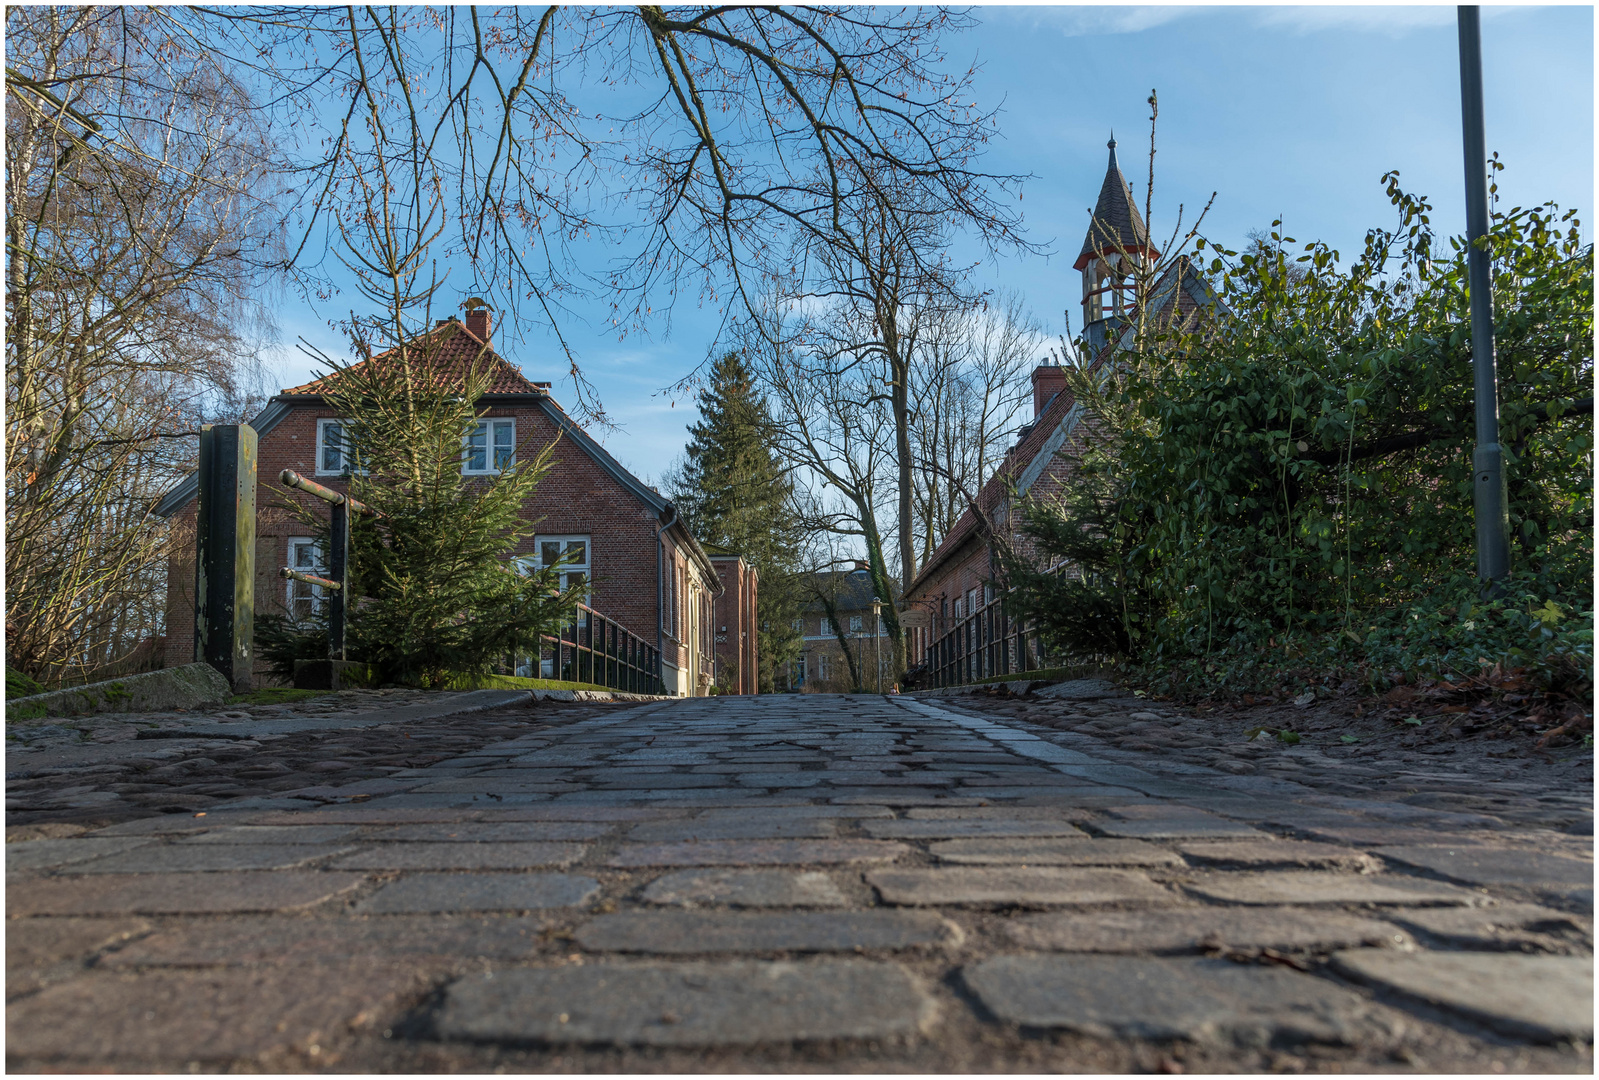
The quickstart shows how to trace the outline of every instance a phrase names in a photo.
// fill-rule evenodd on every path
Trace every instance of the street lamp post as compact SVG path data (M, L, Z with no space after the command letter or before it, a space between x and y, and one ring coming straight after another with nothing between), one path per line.
M874 595L871 601L872 619L873 617L872 632L875 644L876 662L876 672L875 685L877 693L881 693L881 636L879 629L881 622L881 600Z
M1481 62L1480 13L1476 6L1459 6L1458 21L1468 237L1468 259L1475 397L1476 443L1474 454L1474 498L1479 578L1490 583L1509 574L1507 492L1498 429L1497 396L1490 257L1486 244L1489 227Z

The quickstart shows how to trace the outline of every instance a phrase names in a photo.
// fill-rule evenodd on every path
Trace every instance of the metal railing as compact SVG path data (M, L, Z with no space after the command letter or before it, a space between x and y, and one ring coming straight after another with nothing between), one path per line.
M518 652L515 674L539 678L588 683L626 692L653 695L663 694L660 655L657 648L612 620L579 603L572 620L553 635L540 635L536 656Z
M1010 617L1001 598L955 622L927 648L919 682L929 687L941 687L961 685L992 677L1025 673L1043 667L1043 649L1037 632L1026 621Z

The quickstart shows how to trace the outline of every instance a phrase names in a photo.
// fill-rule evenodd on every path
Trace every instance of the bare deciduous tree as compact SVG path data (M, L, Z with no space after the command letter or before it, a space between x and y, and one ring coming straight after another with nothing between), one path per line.
M82 677L119 660L161 625L167 529L148 511L192 459L199 418L242 414L251 389L252 329L266 329L253 295L275 236L271 211L271 140L246 92L210 54L167 36L162 20L146 9L11 7L6 12L6 259L7 295L6 542L8 661L45 680Z

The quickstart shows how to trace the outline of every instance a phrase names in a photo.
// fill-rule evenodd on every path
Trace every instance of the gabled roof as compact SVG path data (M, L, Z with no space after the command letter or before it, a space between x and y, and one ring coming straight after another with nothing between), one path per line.
M831 584L835 610L839 612L854 612L869 611L875 588L870 573L864 570L813 573L806 576L825 591ZM821 601L813 599L803 610L814 612L825 610ZM898 581L890 576L888 582L891 589L897 587ZM880 599L885 607L891 604L891 599L886 597Z
M1076 427L1081 415L1070 392L1061 391L1050 400L1016 446L1011 449L995 473L980 490L975 501L985 515L992 515L1006 497L1009 484L1013 483L1024 495ZM981 538L979 518L968 505L904 592L906 596L915 595L928 577L969 541Z
M489 382L486 393L535 393L539 390L514 366L495 353L492 347L472 333L461 321L452 317L439 323L407 347L417 353L421 366L441 384L454 385L461 383L473 362L485 362L488 370ZM334 372L300 386L284 389L283 395L318 395L331 392L335 389L340 373ZM397 361L398 349L389 349L351 366L357 368Z
M1119 167L1115 149L1117 144L1113 136L1108 144L1109 150L1108 167L1084 243L1073 269L1082 271L1096 254L1144 251L1154 256L1145 224L1134 202L1129 186Z

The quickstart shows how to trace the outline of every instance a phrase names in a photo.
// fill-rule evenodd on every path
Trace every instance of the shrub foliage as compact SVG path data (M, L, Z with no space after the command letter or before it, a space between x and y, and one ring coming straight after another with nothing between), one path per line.
M1068 656L1115 653L1205 686L1266 677L1274 665L1360 668L1375 682L1401 670L1454 678L1497 665L1525 667L1559 684L1585 679L1592 666L1592 391L1593 303L1592 248L1581 243L1576 216L1551 204L1493 213L1491 236L1501 435L1508 477L1514 572L1486 598L1476 579L1473 503L1474 403L1465 241L1434 234L1428 202L1403 191L1393 173L1383 178L1399 224L1368 232L1361 255L1347 268L1325 243L1299 245L1276 224L1268 242L1242 254L1203 244L1220 318L1186 334L1149 327L1133 349L1071 374L1072 390L1093 421L1076 460L1079 482L1062 501L1023 505L1026 557L1012 552L1006 566L1021 606L1039 621L1052 645ZM1040 570L1064 561L1067 574Z

